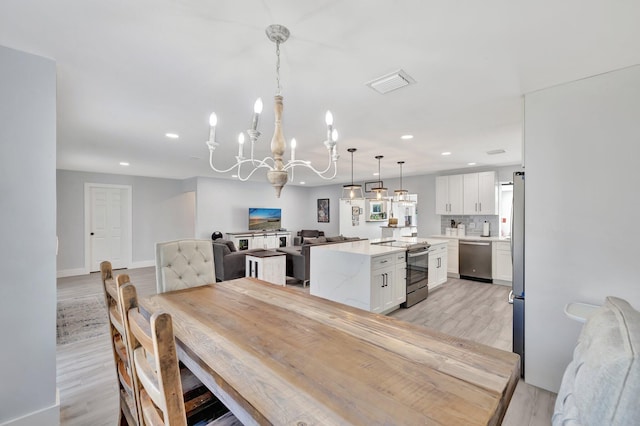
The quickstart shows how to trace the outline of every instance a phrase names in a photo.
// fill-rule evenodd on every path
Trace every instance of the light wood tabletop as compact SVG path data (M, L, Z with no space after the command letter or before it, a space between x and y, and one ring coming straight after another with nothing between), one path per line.
M225 403L244 424L308 425L357 424L420 425L424 424L465 425L500 424L519 378L519 359L518 355L448 335L392 318L371 313L250 278L240 279L151 296L139 302L147 312L166 311L172 315L180 359Z

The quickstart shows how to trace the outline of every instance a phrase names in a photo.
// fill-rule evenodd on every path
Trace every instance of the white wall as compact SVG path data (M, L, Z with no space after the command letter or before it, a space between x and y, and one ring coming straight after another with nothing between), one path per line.
M640 285L637 271L640 235L640 227L635 223L640 207L638 165L640 154L640 67L636 66L528 94L525 99L526 217L525 223L526 305L525 319L526 377L527 383L557 392L564 369L570 360L581 326L563 315L564 304L574 301L602 304L606 295L614 295L628 300L636 309L640 309Z
M0 355L0 424L25 425L59 425L59 409L56 397L56 267L55 263L56 233L55 165L56 161L56 69L53 61L0 46L0 197L2 204L0 211L0 234L3 240L0 250L1 281L0 286L0 339L2 346Z
M274 189L266 181L266 176L264 182L241 182L227 179L205 178L197 178L196 207L196 238L209 239L214 231L227 232L240 232L248 230L248 210L253 207L266 208L282 208L282 227L294 233L303 228L313 225L314 229L318 228L315 223L315 210L316 200L313 194L320 194L323 190L301 186L294 186L288 185L283 188L280 198L276 198ZM328 198L327 195L319 198Z
M84 252L85 237L84 232L84 183L90 183L126 185L132 186L132 259L134 267L147 264L155 259L155 242L186 238L193 238L195 231L195 194L189 190L192 185L190 181L132 176L57 170L57 199L58 203L57 230L59 241L59 253L57 262L58 274L62 276L69 275L65 272L83 270L85 265Z

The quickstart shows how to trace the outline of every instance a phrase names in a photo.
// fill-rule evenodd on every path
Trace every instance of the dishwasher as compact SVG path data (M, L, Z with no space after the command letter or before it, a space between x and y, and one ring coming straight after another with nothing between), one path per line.
M459 240L459 273L461 278L492 283L492 247L490 241L481 241Z

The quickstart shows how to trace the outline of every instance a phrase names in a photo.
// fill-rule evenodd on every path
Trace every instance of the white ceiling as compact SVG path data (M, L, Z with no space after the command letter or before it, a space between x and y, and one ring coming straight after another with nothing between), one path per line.
M339 1L318 0L222 1L188 0L3 0L0 4L0 45L56 59L58 72L58 168L64 169L176 178L216 176L208 167L208 115L215 110L218 116L219 166L229 165L237 151L236 134L249 126L254 101L259 95L266 102L260 128L264 135L256 150L261 157L266 156L273 129L272 97L275 91L275 45L266 38L264 30L271 23L287 25L292 37L281 47L285 137L298 139L297 157L321 167L326 163L324 111L331 108L340 134L339 149L341 156L336 184L350 181L349 147L355 147L355 181L371 181L378 165L374 155L382 154L382 179L399 176L398 160L405 160L404 176L463 168L473 161L479 166L517 164L521 159L522 97L524 93L640 63L640 0L437 1L427 0L361 0ZM381 96L364 85L370 80L401 68L418 83ZM305 180L309 186L327 183L298 168L295 181ZM169 131L181 135L177 142L163 136ZM486 151L503 148L507 153L489 156ZM399 140L406 132L416 136L411 141ZM129 168L119 166L120 161L130 162ZM263 172L257 172L256 179L265 179ZM445 150L453 153L447 157L439 155Z

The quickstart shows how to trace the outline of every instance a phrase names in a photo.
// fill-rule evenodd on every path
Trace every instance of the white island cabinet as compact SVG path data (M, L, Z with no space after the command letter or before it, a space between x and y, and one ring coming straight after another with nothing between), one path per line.
M447 253L448 242L444 241L435 243L432 241L429 250L429 258L428 265L429 269L428 274L428 284L429 290L433 289L447 281L447 275L448 251Z
M368 240L331 244L310 247L310 294L375 313L388 313L398 308L406 299L405 262L405 249L370 244Z

